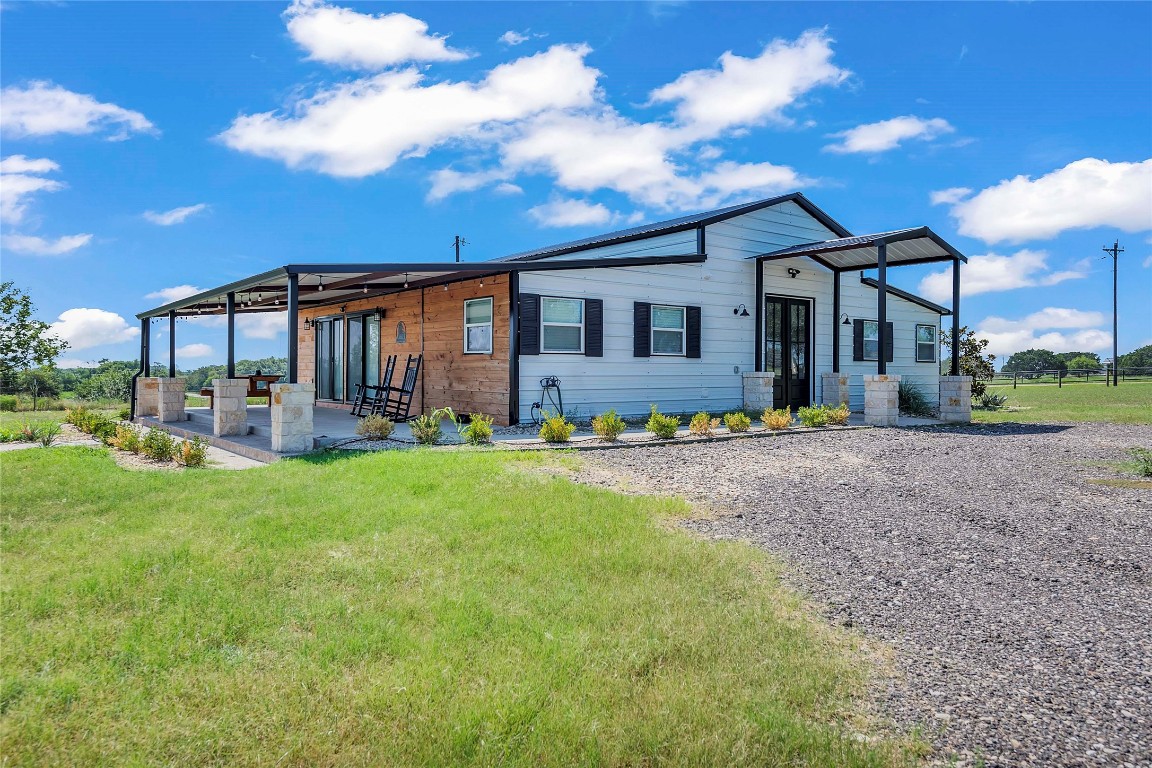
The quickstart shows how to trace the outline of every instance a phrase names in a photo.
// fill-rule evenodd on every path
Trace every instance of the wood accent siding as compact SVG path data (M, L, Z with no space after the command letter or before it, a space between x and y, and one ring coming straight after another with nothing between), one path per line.
M299 348L299 381L314 382L316 365L314 332L303 328L304 319L336 315L344 305L348 314L380 308L385 311L381 326L381 372L386 356L394 354L399 357L393 384L401 383L408 355L425 354L419 384L413 398L411 413L415 415L429 408L449 406L459 414L477 412L493 416L497 425L509 424L510 341L509 336L509 277L501 275L375 297L300 311ZM465 299L493 298L493 350L491 354L464 354L463 309ZM397 326L400 321L405 324L406 342L397 343ZM421 297L425 308L421 314ZM347 394L349 402L354 393Z

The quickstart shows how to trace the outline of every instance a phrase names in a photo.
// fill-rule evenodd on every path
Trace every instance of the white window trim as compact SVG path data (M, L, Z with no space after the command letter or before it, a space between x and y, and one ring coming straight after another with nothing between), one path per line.
M879 322L876 320L863 320L862 331L862 361L878 361L879 357L880 335ZM873 356L869 356L867 352L867 342L870 340L875 340L877 352ZM876 335L875 339L870 339L867 335L867 329L869 324L876 326Z
M463 311L464 329L462 342L465 354L492 354L494 337L494 304L492 296L465 300L463 304ZM470 350L468 346L469 328L489 326L488 345L488 350ZM484 323L467 323L469 303L487 302L489 306L489 321Z
M649 348L651 356L671 356L686 357L687 333L687 306L677 305L651 304L649 312L650 337L649 342ZM682 324L679 330L681 341L680 352L676 353L655 351L655 335L656 331L671 332L677 332L677 329L669 328L657 328L652 320L657 308L670 309L681 309Z
M541 320L540 339L540 354L564 354L583 355L585 351L585 330L587 305L584 299L554 296L541 296L540 316ZM580 346L578 350L549 350L545 348L544 333L544 326L569 327L575 327L580 328ZM582 323L569 323L549 322L544 320L544 301L548 299L566 301L578 301L581 305L581 313Z
M930 324L916 324L914 334L914 358L917 363L938 363L939 331L938 327ZM933 332L932 349L932 358L928 360L921 359L920 354L920 347L922 343L919 340L919 328L931 328Z

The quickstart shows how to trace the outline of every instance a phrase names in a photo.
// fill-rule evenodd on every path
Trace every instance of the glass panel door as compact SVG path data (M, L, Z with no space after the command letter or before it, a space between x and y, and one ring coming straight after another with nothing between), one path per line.
M314 324L316 336L316 376L317 398L327 400L342 400L344 391L344 364L343 331L344 322L342 318L316 320Z
M366 384L364 376L365 372L364 367L365 358L364 351L364 316L350 316L348 320L348 371L347 392L356 393L358 385Z
M775 408L790 406L794 409L810 404L810 376L811 356L809 330L811 306L809 300L765 296L764 370L775 373L773 397Z

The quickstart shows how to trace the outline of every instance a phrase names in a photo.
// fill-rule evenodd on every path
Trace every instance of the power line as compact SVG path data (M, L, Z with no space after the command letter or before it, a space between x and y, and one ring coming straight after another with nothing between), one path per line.
M460 251L461 247L466 245L469 243L461 236L457 234L454 238L455 260L458 264L461 260L461 253Z
M1124 251L1116 240L1111 248L1106 246L1102 250L1112 256L1113 265L1113 351L1112 372L1113 386L1118 386L1118 370L1119 366L1118 343L1118 302L1117 298L1118 284L1118 255Z

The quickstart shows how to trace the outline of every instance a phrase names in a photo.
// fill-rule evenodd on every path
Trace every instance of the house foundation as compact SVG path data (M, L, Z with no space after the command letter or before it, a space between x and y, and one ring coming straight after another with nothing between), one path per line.
M232 435L244 435L248 434L247 411L247 403L248 379L229 379L213 379L213 434L218 437Z
M939 399L940 419L945 422L958 423L971 423L971 402L972 376L941 376L939 380Z
M313 412L315 398L315 385L311 383L275 383L270 385L270 407L272 438L272 451L279 453L302 453L313 450L314 445Z
M863 376L865 391L865 400L864 419L866 424L877 426L897 426L899 415L899 384L901 379L900 375L874 374Z
M774 407L773 389L774 385L774 372L744 372L742 376L743 386L743 402L745 410L758 413Z

